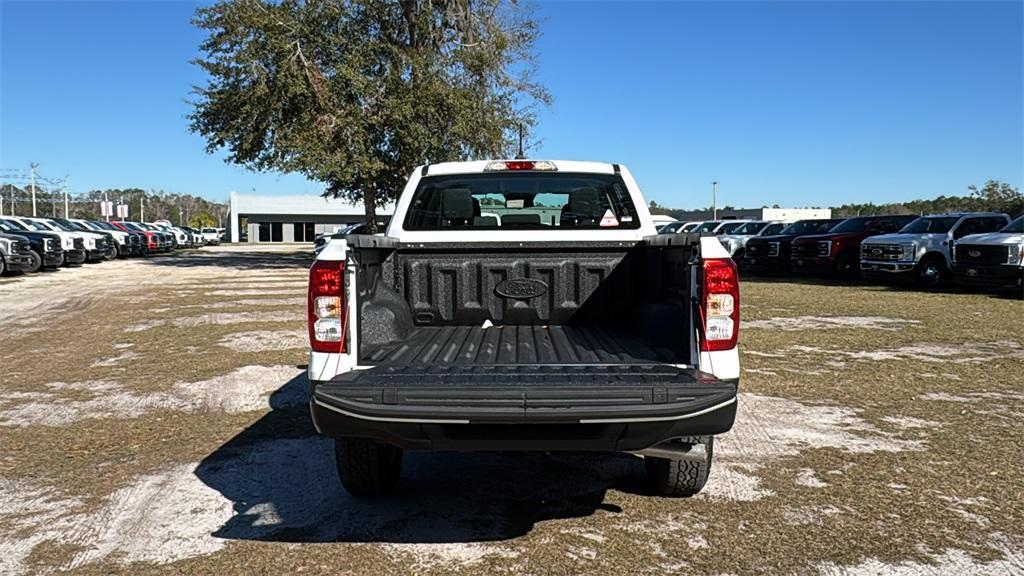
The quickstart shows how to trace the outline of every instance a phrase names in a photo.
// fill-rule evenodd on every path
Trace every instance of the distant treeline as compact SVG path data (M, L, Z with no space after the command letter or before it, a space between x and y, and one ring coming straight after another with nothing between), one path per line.
M129 205L129 220L144 219L150 221L165 219L177 224L183 223L193 226L224 226L228 210L227 204L214 202L197 196L159 191L147 191L136 188L123 189L94 190L71 195L68 202L68 213L71 218L101 219L101 202L105 199L117 204L122 202ZM8 184L0 188L0 198L3 202L3 214L11 214L12 192L14 201L14 214L28 216L32 214L31 190L26 186L18 187ZM40 217L64 216L64 194L60 191L36 187L36 212Z
M929 200L917 200L905 202L880 204L867 203L863 204L846 204L833 208L833 216L847 216L885 214L911 214L918 215L962 211L985 211L1004 212L1015 218L1024 212L1024 199L1018 189L1000 181L989 181L981 188L969 186L970 195L961 196L942 196Z
M1024 211L1024 198L1018 189L1000 181L990 180L982 187L968 186L969 194L964 196L940 196L934 199L878 204L871 203L849 204L832 207L833 217L845 217L861 215L892 214L908 214L919 215L961 211L987 211L1004 212L1013 217L1020 216ZM667 215L678 218L683 214L692 210L664 207L651 200L649 208L652 214ZM732 206L721 206L719 211L732 211ZM780 208L776 203L772 208Z

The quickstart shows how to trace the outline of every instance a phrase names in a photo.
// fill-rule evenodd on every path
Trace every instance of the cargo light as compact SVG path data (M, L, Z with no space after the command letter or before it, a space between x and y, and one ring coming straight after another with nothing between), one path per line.
M308 321L310 345L315 352L345 352L345 335L347 331L347 307L345 303L343 274L345 262L316 261L310 269L308 296Z
M739 319L739 288L737 267L733 259L707 259L703 261L703 281L704 297L700 308L705 336L700 343L701 351L715 351L734 349L738 341Z
M498 161L490 162L485 166L485 171L556 171L557 168L553 162L547 161L514 160L516 161Z

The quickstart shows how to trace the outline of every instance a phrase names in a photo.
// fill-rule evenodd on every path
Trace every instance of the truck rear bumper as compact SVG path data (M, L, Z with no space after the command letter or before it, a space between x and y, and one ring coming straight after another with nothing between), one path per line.
M455 368L388 369L384 374L349 373L331 381L314 383L310 409L318 432L331 436L372 438L410 449L447 450L640 450L676 437L720 434L729 430L735 420L737 383L718 380L701 372L651 364L640 369L628 367L561 366L528 370L491 367L485 380L482 371L473 367ZM475 383L466 380L474 374L479 380Z

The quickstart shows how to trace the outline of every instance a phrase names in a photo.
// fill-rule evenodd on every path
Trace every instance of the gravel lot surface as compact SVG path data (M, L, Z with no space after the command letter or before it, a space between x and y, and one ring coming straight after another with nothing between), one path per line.
M330 441L316 435L308 418L304 298L307 248L223 246L150 259L121 261L0 281L0 574L203 574L214 573L407 574L672 574L981 575L1024 574L1024 302L982 294L926 293L861 284L744 279L741 394L737 426L716 443L716 464L705 492L691 500L644 496L640 459L619 454L408 454L400 495L381 501L352 500L337 484Z

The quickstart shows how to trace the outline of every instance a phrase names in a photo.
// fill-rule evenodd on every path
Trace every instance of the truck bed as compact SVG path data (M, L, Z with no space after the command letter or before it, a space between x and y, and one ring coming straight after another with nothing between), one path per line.
M612 328L530 325L484 327L478 326L417 326L403 340L379 344L362 346L360 362L381 366L454 364L471 365L628 365L662 363L685 363L685 359L670 349L652 344L641 337Z

